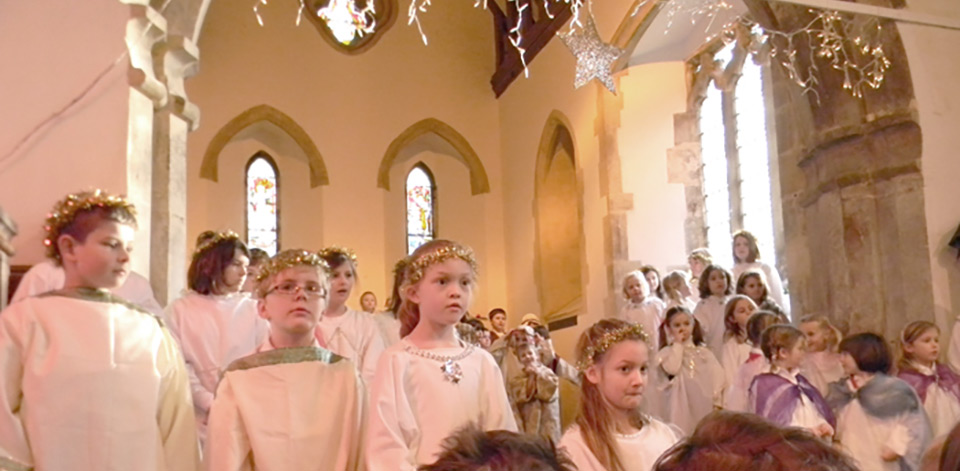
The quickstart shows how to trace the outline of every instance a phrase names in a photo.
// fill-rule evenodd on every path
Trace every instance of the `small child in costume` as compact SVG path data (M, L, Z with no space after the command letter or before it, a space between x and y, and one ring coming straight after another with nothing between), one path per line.
M723 392L726 387L726 379L723 369L711 351L705 347L699 323L689 311L681 306L669 309L660 330L661 343L665 345L657 354L656 361L660 371L667 377L667 381L662 383L666 395L664 409L668 421L678 426L686 433L691 433L699 420L723 403Z
M829 384L839 380L844 376L843 368L840 362L840 356L836 350L841 337L839 330L834 327L828 318L822 315L810 315L800 319L799 328L806 335L807 349L807 354L801 366L801 373L825 396L829 390Z
M706 345L717 359L721 356L725 330L724 321L724 310L728 299L732 292L731 274L726 270L718 265L710 265L705 268L699 281L700 300L693 312L702 327Z
M328 296L329 281L327 264L318 256L305 250L285 250L260 266L256 291L258 313L270 323L270 335L254 353L233 362L223 374L210 413L205 461L209 471L234 470L278 470L319 471L332 469L349 471L362 469L362 450L365 397L359 374L351 361L320 347L315 335L315 329Z
M747 322L752 314L758 309L755 303L748 297L744 295L734 295L729 299L725 308L724 322L726 330L723 348L723 353L719 359L727 376L727 385L732 385L735 379L736 373L740 366L745 363L749 358L752 347L747 338Z
M761 349L771 365L770 371L756 376L751 384L749 392L751 411L781 426L792 426L806 429L819 437L828 438L833 435L836 423L833 413L820 393L799 371L799 367L805 355L805 344L804 333L790 325L774 325L763 331L761 338Z
M642 326L615 319L603 319L582 333L578 342L578 367L582 375L581 386L580 411L575 423L566 430L559 444L576 464L578 471L650 471L657 459L680 439L681 432L661 421L642 413L640 408L643 395L647 391L646 384L649 344Z
M937 361L940 353L939 341L940 331L936 325L927 321L913 321L901 331L900 342L902 356L898 363L898 377L911 385L919 396L930 420L934 438L944 436L960 421L960 376L948 366Z
M733 384L729 388L725 396L724 409L740 412L746 412L750 410L748 395L749 387L756 376L768 370L770 365L764 355L760 346L762 332L767 328L779 322L779 318L776 314L766 311L757 311L747 321L747 335L751 348L747 361L737 369Z
M521 374L509 379L508 392L520 430L525 433L542 436L558 442L560 438L559 395L559 377L539 360L541 356L536 333L529 327L523 326L508 333L507 343L519 361L522 368Z
M859 465L861 469L873 471L916 471L931 437L930 427L920 399L908 383L887 375L892 365L892 359L884 337L870 333L861 333L843 339L840 344L841 362L847 375L845 379L831 384L827 400L837 415L836 439L842 447Z
M627 303L621 311L619 318L626 321L642 324L646 332L656 332L663 319L666 304L658 297L651 295L650 285L642 271L638 270L626 275L623 280L622 290ZM651 347L655 350L660 350L655 339L651 339L654 343Z

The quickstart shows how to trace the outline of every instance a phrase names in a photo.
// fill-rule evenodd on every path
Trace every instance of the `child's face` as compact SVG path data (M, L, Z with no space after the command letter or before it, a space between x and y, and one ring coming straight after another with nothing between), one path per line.
M624 287L624 291L628 298L633 302L640 302L645 298L649 288L646 279L639 279L635 276L630 276L625 280Z
M750 245L748 240L744 237L736 237L734 241L734 253L736 257L740 261L745 262L749 256L750 250Z
M602 361L588 368L586 372L586 379L597 386L605 400L612 406L621 411L632 411L640 406L647 378L648 349L645 343L637 340L625 340L610 347L604 355Z
M238 292L243 285L247 275L247 268L249 264L249 258L240 251L236 250L231 263L224 268L222 276L222 281L219 286L220 290L220 294L234 293Z
M763 285L756 276L749 276L744 282L743 289L743 293L752 299L755 303L759 303L763 301Z
M748 300L742 299L737 301L733 311L733 317L736 324L740 327L741 331L745 331L747 322L749 318L757 309L754 303Z
M364 312L373 313L376 308L376 297L371 293L365 293L361 298L361 306Z
M654 271L650 271L645 274L646 280L650 288L651 292L657 290L660 284L660 281L656 272Z
M781 348L777 353L777 357L775 360L775 364L780 367L789 370L799 368L806 353L806 346L804 338L799 338L792 347L787 349Z
M250 293L256 290L257 286L257 277L259 273L259 269L262 264L253 265L252 264L247 267L245 280L242 286L241 291Z
M133 247L135 230L132 226L109 220L102 220L95 229L88 234L84 241L80 242L68 235L62 235L59 240L61 257L67 270L82 287L112 289L122 285L130 271L130 253Z
M258 301L258 311L261 317L269 321L272 330L278 330L291 335L300 335L314 331L326 303L325 299L326 289L318 269L313 267L300 266L285 269L275 276L265 296Z
M852 375L857 374L861 372L854 358L849 353L845 352L841 352L840 357L840 362L846 375Z
M930 364L936 362L939 356L939 333L937 329L932 328L925 331L922 335L912 342L903 344L904 351L915 361L924 364Z
M345 304L351 293L355 283L355 279L352 262L346 261L332 271L331 278L331 282L330 305L339 306Z
M408 299L419 306L421 322L425 321L444 326L455 325L468 309L471 300L475 274L468 263L458 258L451 258L440 263L436 263L426 268L422 279L408 291Z
M487 349L491 346L492 342L491 336L489 331L484 330L479 333L478 337L480 346L485 349Z
M518 358L521 364L525 366L533 365L539 361L539 353L535 345L531 344L527 344L518 348L517 352Z
M674 342L679 343L685 342L692 337L693 321L689 315L685 313L679 313L670 318L668 325L668 331L672 337Z
M727 281L722 270L714 270L710 272L708 280L708 286L712 295L719 296L723 296L727 288Z
M800 329L804 334L807 341L808 351L813 352L820 352L826 350L827 347L824 329L818 321L801 323Z
M492 326L496 331L500 332L504 332L506 325L506 314L498 312L491 317L490 321Z

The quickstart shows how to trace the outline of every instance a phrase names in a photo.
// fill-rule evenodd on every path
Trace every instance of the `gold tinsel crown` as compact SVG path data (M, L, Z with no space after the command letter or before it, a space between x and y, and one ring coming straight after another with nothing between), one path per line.
M304 266L318 268L325 274L329 274L330 270L329 266L326 261L316 254L302 249L289 249L281 252L262 264L259 268L256 280L257 284L261 286L267 280L288 268Z
M212 248L222 242L229 240L233 240L243 242L239 235L233 231L227 230L228 231L218 232L206 239L197 246L194 252L195 256L203 252Z
M342 255L349 259L355 267L358 265L358 261L356 253L350 248L339 246L330 246L319 251L318 255L324 259L337 255Z
M644 329L640 324L630 323L630 324L606 333L597 341L585 349L577 364L578 371L583 372L594 364L594 358L598 355L603 354L613 346L625 339L636 336L646 344L648 337Z
M417 283L423 276L425 269L430 266L454 258L458 258L468 263L473 271L477 273L477 264L473 252L470 248L461 245L451 241L449 245L445 245L436 250L421 255L409 261L407 272L406 283L410 285Z
M122 196L111 195L100 189L76 193L67 195L63 200L59 201L47 215L44 226L46 236L43 242L46 248L46 254L58 263L62 261L56 242L66 227L73 223L77 215L98 208L125 211L132 217L134 224L136 223L136 211L134 205Z

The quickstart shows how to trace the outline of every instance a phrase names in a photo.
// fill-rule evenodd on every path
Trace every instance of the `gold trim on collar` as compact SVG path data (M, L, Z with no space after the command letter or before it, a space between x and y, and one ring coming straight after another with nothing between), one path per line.
M32 471L35 469L33 467L24 464L13 460L9 458L0 456L0 471Z
M288 348L282 348L254 354L236 360L229 365L225 372L253 369L258 367L282 364L290 364L315 361L329 364L333 364L347 359L328 350L317 347L292 347Z
M149 316L156 320L162 328L164 325L163 321L154 314L135 304L130 302L103 289L85 288L68 289L54 290L37 295L38 298L59 296L64 297L88 301L119 304L130 309ZM1 467L0 471L3 471Z

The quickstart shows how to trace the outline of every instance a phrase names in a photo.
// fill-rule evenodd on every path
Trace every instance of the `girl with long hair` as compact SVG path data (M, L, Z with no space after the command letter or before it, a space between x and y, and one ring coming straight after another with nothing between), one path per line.
M934 437L946 435L960 420L960 376L947 365L938 361L940 350L939 343L940 331L936 325L927 321L914 321L905 326L900 337L901 357L897 366L899 371L897 376L911 385L919 396L930 420Z

